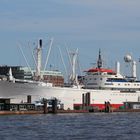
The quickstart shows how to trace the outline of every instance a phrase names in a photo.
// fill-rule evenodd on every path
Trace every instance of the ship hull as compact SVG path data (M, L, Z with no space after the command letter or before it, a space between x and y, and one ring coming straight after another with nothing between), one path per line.
M123 105L123 102L130 101L138 101L140 95L140 91L129 93L131 92L125 92L121 93L120 91L114 90L104 90L84 89L73 88L57 87L53 87L41 86L33 84L25 83L14 83L6 81L0 81L0 98L10 98L11 100L11 102L16 103L27 102L27 96L30 95L31 95L32 99L32 102L39 100L43 98L49 99L54 97L60 100L64 105L64 109L74 109L74 107L81 107L83 104L83 94L90 93L90 105L96 107L101 108L99 109L104 109L104 103L106 102L110 102L110 103L113 107L118 108Z

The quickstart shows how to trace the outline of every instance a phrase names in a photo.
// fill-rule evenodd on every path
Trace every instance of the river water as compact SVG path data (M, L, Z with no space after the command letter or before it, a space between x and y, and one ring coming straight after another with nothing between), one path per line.
M49 114L43 115L45 114L39 115L10 115L0 116L0 140L140 140L140 113L90 113L84 114L80 113L82 114Z

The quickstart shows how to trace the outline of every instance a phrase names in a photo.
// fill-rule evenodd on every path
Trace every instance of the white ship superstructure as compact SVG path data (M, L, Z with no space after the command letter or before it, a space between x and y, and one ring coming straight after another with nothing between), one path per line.
M96 68L89 69L85 77L85 88L92 89L108 89L113 90L128 91L134 91L132 92L140 91L140 81L137 81L136 78L136 62L134 61L132 61L132 76L130 77L125 77L120 74L120 64L121 63L117 62L116 70L114 72L112 69L108 69L102 68L101 61L101 55L99 51L99 56Z
M64 108L67 109L72 109L77 108L82 106L83 102L83 96L87 94L88 92L88 98L90 106L94 106L99 108L102 109L104 108L104 103L106 102L110 102L110 103L113 107L118 108L123 105L123 102L130 101L139 101L140 97L140 82L137 80L136 75L136 62L131 59L129 55L125 57L125 61L129 61L131 63L132 69L132 76L130 77L122 76L120 73L120 64L118 61L117 64L116 70L108 69L102 67L102 62L101 53L99 50L99 55L96 68L92 68L86 71L86 75L84 76L84 80L83 85L78 85L77 76L74 69L72 69L73 71L71 78L72 83L71 83L70 87L55 87L50 83L46 83L39 81L20 80L12 78L12 73L10 69L10 79L9 81L5 81L1 80L0 83L0 97L3 98L11 98L11 101L16 103L21 102L26 102L27 100L27 95L31 95L32 97L32 101L41 100L39 99L45 98L49 99L54 97L60 100L64 104ZM37 76L39 76L41 71L40 72L41 64L41 55L38 55L38 61L39 65L37 68ZM42 46L37 48L42 49ZM75 56L74 56L74 60L77 57ZM73 61L75 65L75 60ZM39 43L42 44L42 42ZM75 66L72 67L75 68Z

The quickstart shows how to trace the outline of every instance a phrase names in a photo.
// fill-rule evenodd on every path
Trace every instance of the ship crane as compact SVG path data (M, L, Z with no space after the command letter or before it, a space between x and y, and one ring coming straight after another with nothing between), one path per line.
M33 73L27 59L26 56L25 56L21 46L22 45L18 43L18 48L19 48L22 55L30 71L33 76Z
M72 69L72 72L69 79L70 80L70 84L74 86L74 85L78 86L79 85L76 72L77 59L78 53L78 49L76 49L76 51L71 53L71 57L70 61ZM69 57L70 57L70 56L69 55Z

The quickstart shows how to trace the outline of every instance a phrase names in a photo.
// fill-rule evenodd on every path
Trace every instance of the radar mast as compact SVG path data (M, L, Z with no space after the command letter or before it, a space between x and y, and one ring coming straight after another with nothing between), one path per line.
M102 61L101 54L101 50L99 48L99 54L97 62L97 68L99 68L99 70L102 66Z

